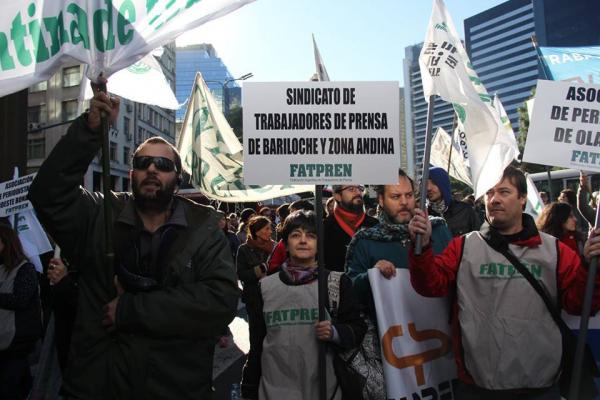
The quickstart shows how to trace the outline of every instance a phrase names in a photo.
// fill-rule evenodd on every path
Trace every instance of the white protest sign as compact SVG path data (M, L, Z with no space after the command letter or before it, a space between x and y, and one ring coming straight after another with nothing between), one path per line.
M426 298L415 292L410 283L410 274L408 269L396 269L397 275L388 280L384 278L377 268L371 268L368 273L377 315L377 319L382 349L382 356L387 395L387 399L440 398L452 398L452 382L457 376L455 363L451 350L451 328L448 323L449 303L446 298Z
M36 173L0 183L0 217L4 217L28 210L32 210L33 208L31 204L27 199L28 190L36 174Z
M271 83L245 83L243 92L244 158L244 183L261 185L272 184L386 184L397 182L397 175L400 164L399 150L399 91L397 82L275 82Z
M600 85L582 84L539 80L536 92L535 103L523 156L524 161L539 164L594 171L600 171Z

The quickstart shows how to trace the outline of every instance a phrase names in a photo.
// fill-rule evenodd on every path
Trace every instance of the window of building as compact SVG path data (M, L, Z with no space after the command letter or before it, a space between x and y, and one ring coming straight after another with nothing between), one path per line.
M40 138L32 138L28 139L27 156L28 159L43 159L45 156L45 136Z
M124 146L123 149L123 163L125 164L129 164L130 160L130 148L126 146Z
M48 90L47 89L47 81L43 81L33 85L29 88L29 92L32 93L44 91Z
M118 161L117 158L117 143L112 141L110 141L109 156L110 161Z
M136 142L136 145L144 141L144 130L142 127L138 127L138 129L135 142Z
M118 177L113 175L110 176L110 183L112 192L117 190L116 188L118 181Z
M123 120L123 130L126 140L131 140L130 133L130 120L128 117L124 117Z
M77 98L72 100L62 101L62 121L65 122L75 119L78 115L78 102Z
M67 67L63 69L63 87L70 87L79 85L81 81L81 75L79 66L74 66L72 67Z
M28 123L45 123L47 120L47 108L45 104L40 104L40 105L28 107Z

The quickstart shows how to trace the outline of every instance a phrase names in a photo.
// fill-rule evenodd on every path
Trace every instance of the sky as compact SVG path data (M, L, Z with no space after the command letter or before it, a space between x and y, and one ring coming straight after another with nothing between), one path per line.
M248 81L260 82L273 81L307 81L315 71L311 34L314 34L318 47L331 80L340 81L398 81L403 87L403 62L405 47L422 42L426 32L432 5L431 0L257 0L221 18L182 35L177 40L178 46L200 43L211 43L233 76L238 77L251 72L255 76ZM480 12L504 2L506 0L446 0L445 4L460 35L464 38L463 20Z

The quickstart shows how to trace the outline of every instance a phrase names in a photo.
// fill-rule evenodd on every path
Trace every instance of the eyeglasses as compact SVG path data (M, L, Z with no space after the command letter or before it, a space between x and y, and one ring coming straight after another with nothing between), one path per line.
M162 172L171 172L176 170L175 165L173 161L165 157L141 156L137 156L133 158L133 168L135 169L144 170L148 169L151 164L154 164L157 169Z
M364 186L348 186L341 189L340 192L346 191L347 190L351 192L362 192L366 189L365 188Z

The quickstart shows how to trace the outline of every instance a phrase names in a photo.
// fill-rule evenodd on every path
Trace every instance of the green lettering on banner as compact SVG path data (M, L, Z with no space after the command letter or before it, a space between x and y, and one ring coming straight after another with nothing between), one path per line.
M93 19L94 39L97 50L103 52L114 49L115 46L112 19L112 0L105 0L105 3L108 9L99 9L94 12ZM104 25L107 25L106 38L104 35Z
M72 3L67 6L67 12L71 13L77 20L72 21L70 25L70 31L72 43L74 45L82 42L85 49L89 49L90 47L88 26L87 19L87 15L84 10L76 4Z
M292 309L290 312L290 319L291 321L295 321L300 315L300 310L298 309Z
M7 70L14 69L15 67L14 61L10 54L8 50L8 40L6 34L0 31L0 68L3 70Z
M479 271L480 276L485 275L486 273L487 264L481 264L480 267L480 273Z
M53 56L58 53L63 44L69 42L69 37L67 32L64 27L63 12L62 14L62 10L57 17L49 17L43 18L46 30L50 33L51 43L50 52L52 57Z
M146 12L149 13L154 7L158 1L159 0L146 0Z
M488 266L488 274L491 275L495 275L497 274L496 265L495 263L490 263Z
M265 312L264 311L264 316L265 322L267 325L270 324L271 316L271 312L269 311Z
M309 318L309 310L304 308L300 310L300 319L303 320L308 320Z
M131 0L125 0L119 9L119 14L117 20L117 32L119 43L122 45L128 44L132 41L134 34L134 29L130 29L125 33L125 27L136 21L136 12L135 7Z
M527 266L529 267L529 269L533 276L537 279L541 279L542 275L542 267L539 265L531 264Z
M274 312L273 310L273 323L277 322L281 322L281 317L280 312L279 310L275 310Z
M288 318L288 312L291 311L286 309L281 311L282 315L282 320L283 322L287 322Z
M36 57L36 62L41 62L46 61L49 57L49 53L44 40L40 27L40 20L35 19L28 23L29 33L31 37L33 45L33 51ZM29 17L34 17L36 9L33 2L28 8L28 13Z
M26 27L22 23L21 18L21 14L17 13L12 23L10 33L11 31L11 38L14 44L17 54L17 58L22 66L27 66L31 64L32 58L30 53L25 44L24 38L26 34Z
M318 314L318 310L317 308L313 308L312 310L311 308L311 320L313 321L317 321L319 318Z

